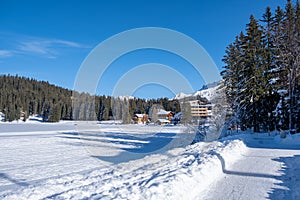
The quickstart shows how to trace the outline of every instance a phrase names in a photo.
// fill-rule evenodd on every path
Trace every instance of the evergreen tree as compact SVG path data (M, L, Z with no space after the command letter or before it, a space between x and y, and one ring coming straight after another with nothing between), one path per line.
M260 25L256 19L251 15L250 22L246 27L246 35L240 34L233 43L227 47L223 61L225 62L224 71L220 74L224 77L227 97L232 106L232 109L241 126L247 128L253 128L255 132L278 129L288 129L292 131L299 128L299 95L300 42L299 37L300 33L300 5L298 1L295 6L288 0L284 11L278 6L273 17L270 7L268 7L261 20L265 26Z

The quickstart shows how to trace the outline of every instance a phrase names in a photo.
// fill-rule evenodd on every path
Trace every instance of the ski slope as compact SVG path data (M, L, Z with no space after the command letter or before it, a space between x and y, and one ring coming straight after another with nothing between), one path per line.
M289 136L285 140L265 134L259 135L251 134L235 136L220 141L170 148L163 151L147 151L147 149L160 147L159 144L167 144L170 138L174 140L181 135L181 127L164 127L136 125L129 125L123 126L111 124L97 124L96 127L100 128L103 134L95 135L95 126L81 126L80 130L71 123L45 124L21 124L17 123L9 124L0 124L0 199L284 199L299 199L300 159L299 137ZM107 156L115 159L105 159L95 156L88 146L103 145L110 145ZM124 152L134 152L135 157L130 157L126 161ZM147 130L162 133L160 134L146 134Z

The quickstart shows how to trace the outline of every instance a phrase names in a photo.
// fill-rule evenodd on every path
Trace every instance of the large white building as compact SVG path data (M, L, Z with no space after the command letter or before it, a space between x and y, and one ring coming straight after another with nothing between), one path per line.
M189 101L191 108L191 116L194 117L211 117L212 115L212 104L202 104L198 101L200 100L191 100L193 101Z

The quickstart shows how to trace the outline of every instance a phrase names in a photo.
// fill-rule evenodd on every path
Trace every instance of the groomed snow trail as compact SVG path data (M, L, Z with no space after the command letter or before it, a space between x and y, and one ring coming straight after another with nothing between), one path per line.
M222 177L215 182L204 192L198 195L197 199L215 200L228 199L233 200L240 199L244 200L247 199L251 200L266 199L300 199L300 145L292 145L277 144L273 137L255 135L246 139L248 150L243 153L240 159L230 166L226 166L226 161L221 156L217 156L222 164L223 172Z

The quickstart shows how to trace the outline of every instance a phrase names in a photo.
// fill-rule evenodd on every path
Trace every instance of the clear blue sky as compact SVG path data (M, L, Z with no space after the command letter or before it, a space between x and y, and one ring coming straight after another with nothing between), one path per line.
M244 29L251 13L259 20L268 5L274 10L278 5L284 8L286 0L212 0L208 1L196 0L192 1L188 0L177 1L167 0L128 1L124 0L114 1L81 0L65 1L51 0L37 1L0 0L0 73L30 77L39 80L45 80L56 85L72 89L77 72L84 59L95 46L104 40L120 32L139 27L160 27L172 29L183 33L194 39L206 49L218 67L222 68L222 59L226 46L233 41L235 36ZM172 66L181 73L185 75L195 90L199 89L203 83L200 77L195 76L188 63L174 55L162 51L152 50L132 52L116 61L106 74L99 87L98 94L111 95L113 86L122 75L135 66L147 63L160 63ZM153 85L147 85L137 90L134 95L145 98L164 96L173 97L168 89Z

